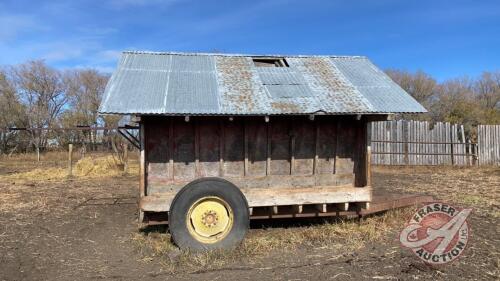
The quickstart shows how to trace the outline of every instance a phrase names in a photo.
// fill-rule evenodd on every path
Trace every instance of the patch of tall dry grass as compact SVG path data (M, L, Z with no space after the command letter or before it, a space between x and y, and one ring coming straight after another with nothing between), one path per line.
M232 250L219 250L196 253L178 250L172 243L169 234L162 231L146 233L135 233L132 239L143 256L142 260L146 262L154 260L159 260L166 270L173 272L177 271L181 268L189 271L217 269L239 261L245 259L255 263L268 257L273 253L277 254L282 253L292 254L300 248L322 248L333 252L344 253L362 248L368 243L382 241L386 239L391 239L393 231L399 229L406 223L413 212L414 208L392 210L382 215L365 218L360 222L351 218L333 222L326 221L322 223L305 226L282 228L258 229L251 230L241 245Z
M106 156L88 156L77 161L73 166L73 176L79 178L85 178L108 177L123 175L123 164L114 157L110 155ZM18 172L5 175L0 175L0 179L6 180L29 181L33 181L37 182L44 181L58 181L66 179L68 176L68 168L56 167L39 167L26 171ZM139 166L137 161L131 160L129 163L128 174L138 174Z

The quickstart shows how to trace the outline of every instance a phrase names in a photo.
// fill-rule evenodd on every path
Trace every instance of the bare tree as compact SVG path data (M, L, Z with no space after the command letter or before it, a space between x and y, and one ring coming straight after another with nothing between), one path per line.
M92 126L103 122L99 122L98 117L98 109L109 77L100 73L96 70L90 69L84 69L67 72L65 78L65 82L67 86L67 95L71 109L64 116L64 122L74 125ZM89 132L84 132L83 138L90 140L93 145L96 141L96 134L90 130Z
M67 102L65 94L65 86L62 75L60 72L46 65L44 61L32 61L13 67L12 70L16 88L20 98L26 109L28 126L36 128L44 128L52 126L63 110ZM40 130L31 132L31 139L32 145L36 148L44 147L47 143L47 133L43 131Z
M8 127L24 126L26 121L24 112L24 108L21 104L16 94L16 91L5 70L0 70L0 145L0 155L6 152L16 139L17 133L13 131L7 131Z
M389 76L407 92L426 107L431 105L435 98L437 84L436 80L429 75L422 71L418 71L415 73L411 73L404 71L391 69L386 71Z
M479 80L478 79L475 86L475 90L479 99L483 106L489 109L498 109L500 106L500 70L495 72L484 72Z

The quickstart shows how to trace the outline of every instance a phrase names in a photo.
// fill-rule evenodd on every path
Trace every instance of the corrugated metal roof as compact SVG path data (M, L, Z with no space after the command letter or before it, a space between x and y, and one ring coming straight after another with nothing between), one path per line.
M349 114L426 112L424 108L365 57L297 56L262 56L218 54L129 52L124 52L117 68L107 85L99 112L103 114L199 114L250 115L309 114L321 111L328 114ZM277 57L285 59L290 67L256 67L253 62L254 57Z

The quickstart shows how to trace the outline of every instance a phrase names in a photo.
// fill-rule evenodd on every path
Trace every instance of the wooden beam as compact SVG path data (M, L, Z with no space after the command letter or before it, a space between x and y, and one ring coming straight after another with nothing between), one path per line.
M146 164L145 143L145 125L143 121L140 125L140 168L139 166L140 172L140 176L139 191L140 197L143 197L147 195L146 188Z
M337 186L333 189L331 186L300 188L261 188L243 189L241 190L245 196L248 202L248 206L252 208L260 207L287 206L311 204L316 204L324 211L323 204L327 204L344 203L348 201L353 202L367 202L372 200L372 190L369 188L355 188L351 186ZM142 198L140 204L141 208L146 211L153 211L155 212L168 211L171 203L177 192L171 191L169 192L158 193Z
M199 122L195 119L194 125L195 133L195 137L194 141L195 151L194 150L195 158L195 173L196 177L200 177L201 175L199 160L200 150L200 133Z
M319 142L319 126L317 122L315 124L315 132L316 130L315 137L315 153L313 163L313 175L318 173L318 160Z
M174 121L172 117L170 117L169 129L168 142L169 148L168 152L169 164L168 166L170 178L173 182L174 180Z
M223 177L225 173L224 165L224 159L225 141L225 137L224 122L222 119L219 123L219 159L220 157L219 166L219 176Z
M332 156L333 162L332 168L333 170L333 174L336 174L337 172L337 166L339 157L338 156L338 146L340 130L340 123L337 119L335 126L335 135L333 138L333 147L332 145L333 153L333 158Z
M267 155L266 162L266 175L270 175L271 173L271 123L267 123L267 132L266 137L267 143L267 147L266 152L267 150L266 157Z
M366 154L366 184L367 186L371 186L371 179L372 175L371 168L371 154L372 156L371 150L371 146L368 145L367 147Z
M248 127L246 123L248 122L244 121L243 123L244 131L244 176L247 176L248 174L248 168L249 164L248 159Z
M290 153L291 156L290 161L290 175L293 175L295 172L295 135L293 135L291 136Z
M73 175L72 170L73 148L73 144L69 144L68 149L68 177L72 177Z

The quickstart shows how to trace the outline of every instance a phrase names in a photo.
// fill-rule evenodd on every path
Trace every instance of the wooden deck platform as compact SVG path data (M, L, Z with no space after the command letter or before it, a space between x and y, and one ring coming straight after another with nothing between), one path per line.
M403 207L415 206L422 203L435 201L432 196L424 195L393 193L375 190L371 201L368 206L364 203L352 203L346 206L342 206L338 204L326 204L325 206L311 205L304 205L300 206L300 213L296 206L282 206L271 208L260 208L252 210L252 214L251 219L293 218L346 216L350 217L357 216L365 216Z
M350 217L361 217L403 207L415 206L426 202L430 202L434 201L434 197L426 195L406 194L388 192L386 191L374 190L372 197L372 201L368 203L357 202L345 203L311 204L250 207L251 220L262 219L295 218L322 217L333 217L337 216ZM168 216L166 212L161 213L150 212L146 221L144 221L144 225L168 224Z

